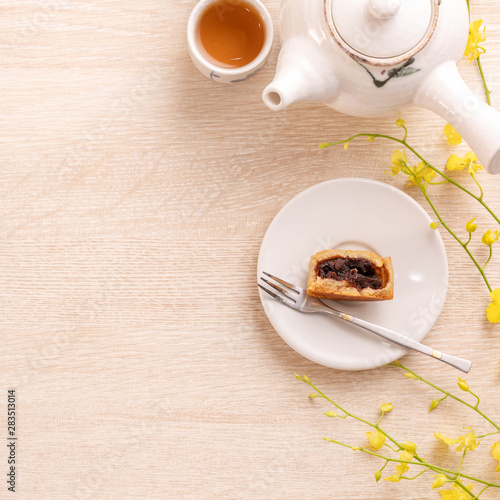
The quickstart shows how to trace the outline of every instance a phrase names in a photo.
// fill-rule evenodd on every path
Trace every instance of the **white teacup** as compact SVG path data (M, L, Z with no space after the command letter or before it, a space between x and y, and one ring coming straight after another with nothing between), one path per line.
M265 29L265 36L262 48L256 57L249 63L240 67L230 68L219 66L207 58L204 54L203 50L200 50L200 41L197 36L198 24L202 15L209 6L221 0L200 0L193 10L188 21L187 33L189 53L195 65L201 73L214 81L222 83L238 83L249 79L257 74L263 67L266 63L272 47L273 39L273 23L270 14L262 3L258 0L245 0L243 1L254 8L262 19Z

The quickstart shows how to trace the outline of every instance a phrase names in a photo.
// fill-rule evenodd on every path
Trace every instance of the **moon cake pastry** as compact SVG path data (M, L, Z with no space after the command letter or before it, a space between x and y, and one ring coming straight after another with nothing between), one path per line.
M353 250L339 250L334 249L322 251L312 256L310 260L307 293L313 297L337 300L358 301L377 301L392 300L394 295L394 274L390 256L384 258L372 252Z

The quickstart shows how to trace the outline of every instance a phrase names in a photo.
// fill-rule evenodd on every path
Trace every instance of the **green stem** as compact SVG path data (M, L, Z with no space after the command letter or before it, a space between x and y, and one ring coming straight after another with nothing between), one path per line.
M385 446L395 453L397 453L402 450L399 449L396 449L396 450L391 447L391 446L386 443L384 443L384 447Z
M477 496L476 496L465 486L459 481L458 480L454 482L462 489L473 499L477 499Z
M361 451L387 461L388 462L400 463L425 467L437 472L443 473L451 481L460 484L456 478L457 472L437 466L428 463L424 463L386 457L380 454L366 449L362 447L355 447L357 451ZM500 488L500 484L492 483L469 475L461 474L461 477L486 485L490 487ZM354 447L333 439L324 437L324 440L352 449ZM467 489L466 489L473 498L477 498Z
M489 248L490 250L489 257L485 264L484 265L482 269L484 270L489 263L491 259L493 254L493 249L491 244ZM492 291L491 289L490 292Z
M479 188L480 192L479 200L483 200L484 194L481 184L477 181L475 174L476 173L472 173L470 174L473 180Z
M444 181L438 182L436 182L428 181L427 184L432 185L441 185L446 184L449 182L445 180Z
M398 451L403 451L404 447L394 439L386 432L376 424L367 421L349 412L336 403L327 396L308 379L307 380L301 379L311 387L322 397L329 402L334 406L340 410L345 413L345 415L355 419L379 431L397 447ZM419 460L418 454L415 454L415 459Z
M460 398L439 387L418 375L416 373L402 365L399 361L398 363L389 363L389 365L398 367L411 374L417 379L432 387L442 393L455 400L472 409L486 420L500 433L500 425L497 424L488 417L480 410L475 406L473 406Z
M477 409L480 403L480 398L476 394L471 391L469 391L471 395L477 399L477 404L476 402L475 408Z
M457 472L457 479L460 478L460 472L463 465L463 464L467 450L465 449L464 448L462 456Z
M479 498L485 490L489 488L491 486L487 485L486 485L477 496L477 498Z
M495 220L500 225L500 218L496 216L492 210L482 199L482 198L475 195L470 191L458 183L441 171L428 162L412 147L407 143L396 139L396 142L398 142L406 147L416 156L422 161L426 162L430 168L440 175L445 179L456 187L464 192L480 203L490 214Z
M478 436L477 435L477 439L482 439L488 437L492 435L499 434L500 432L500 431L496 431L486 434Z
M467 242L466 244L465 242L465 246L469 246L467 245L471 242L472 238L472 233L469 233L469 238Z
M346 143L359 137L373 137L387 139L399 143L407 148L418 158L429 166L434 171L456 187L464 192L480 203L490 214L499 225L500 223L500 219L484 201L448 176L428 162L412 147L405 141L394 137L382 134L371 134L362 133L354 135L348 139L332 143L327 143L321 146L323 148Z
M491 92L488 87L485 77L484 73L480 59L480 57L477 58L477 63L480 73L483 84L485 91L487 101L490 106L491 106Z
M411 480L415 480L416 479L422 475L429 470L431 469L428 467L421 472L415 476L411 478L402 476L401 475L401 479Z
M406 127L407 126L403 126L404 132L405 130L405 134L403 140L403 141L407 141L406 140L408 136L408 131Z
M388 464L389 463L387 460L386 462L382 468L381 467L380 472L384 472L383 471Z
M442 225L453 238L459 243L469 256L472 261L481 274L486 285L491 293L493 290L487 278L483 267L481 267L469 249L467 245L462 242L462 241L454 232L444 221L432 202L427 194L426 189L421 185L420 181L415 174L414 177L416 183L420 189L429 205Z

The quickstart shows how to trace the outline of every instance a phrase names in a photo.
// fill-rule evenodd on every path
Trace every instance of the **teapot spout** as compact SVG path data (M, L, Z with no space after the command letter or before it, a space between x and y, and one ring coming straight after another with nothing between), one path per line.
M468 87L462 79L454 61L448 61L439 66L423 81L414 98L414 103L437 113L450 123L458 132L471 148L487 171L493 174L500 174L500 113L477 97Z
M305 36L287 39L282 48L278 60L275 78L264 90L262 96L264 103L272 110L276 111L281 110L296 102L327 103L333 100L338 95L340 87L336 73L325 49L312 39Z

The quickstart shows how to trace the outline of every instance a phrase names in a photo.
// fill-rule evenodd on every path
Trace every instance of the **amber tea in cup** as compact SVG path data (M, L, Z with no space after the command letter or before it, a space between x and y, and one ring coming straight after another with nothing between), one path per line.
M196 33L199 50L208 61L221 68L239 68L247 65L257 58L263 48L266 37L266 27L261 15L253 5L243 0L217 0L206 8L202 13L199 20Z
M213 81L226 84L234 84L244 82L257 75L267 62L272 49L274 29L272 19L268 11L260 0L199 0L190 15L187 27L187 37L189 54L195 66L200 72Z

